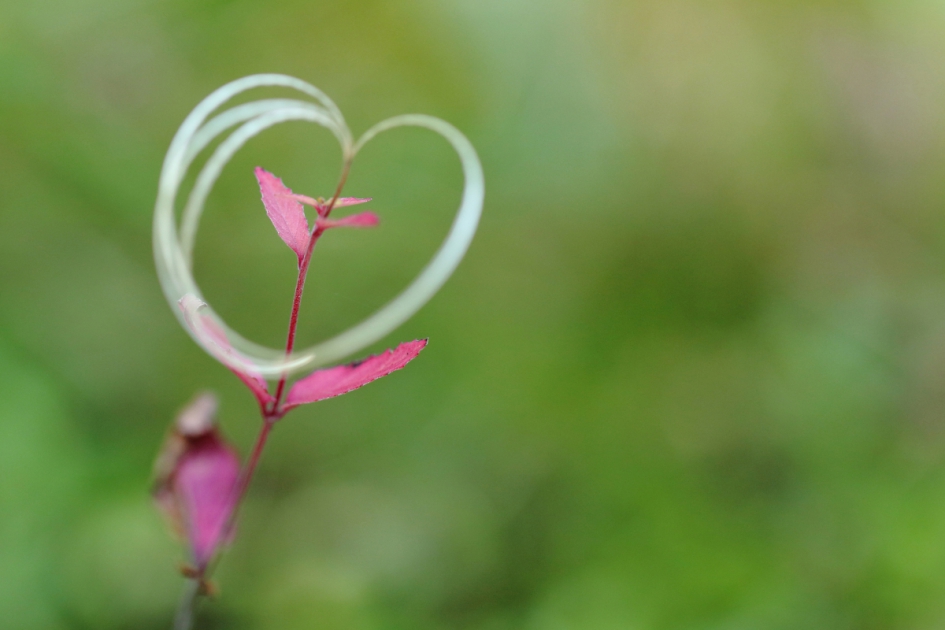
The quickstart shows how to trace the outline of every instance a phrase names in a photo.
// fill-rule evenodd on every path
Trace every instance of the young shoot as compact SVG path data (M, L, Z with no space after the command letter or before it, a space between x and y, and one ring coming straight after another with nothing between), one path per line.
M216 425L217 402L212 394L201 394L178 416L155 462L154 501L178 533L188 542L192 564L181 569L188 581L173 627L182 630L192 627L194 607L199 597L213 592L210 575L223 547L233 540L237 515L273 427L293 408L347 393L406 366L428 344L426 339L404 342L391 350L351 363L324 368L385 337L422 307L448 279L464 255L477 228L484 197L483 172L475 150L462 133L444 121L424 115L403 115L378 123L355 141L339 109L321 90L297 78L275 74L246 76L223 86L208 96L187 116L171 142L162 168L154 218L154 249L157 272L164 294L184 328L200 346L234 373L251 391L259 407L262 422L254 447L243 465ZM446 238L425 268L400 294L368 318L337 335L308 348L296 349L295 342L302 297L314 248L325 233L336 228L375 228L381 220L373 211L363 211L336 217L334 211L366 203L372 199L341 196L351 165L359 150L379 133L401 126L422 127L441 134L456 151L465 177L461 202ZM283 348L270 348L248 341L225 324L204 298L192 274L192 253L204 204L225 165L248 140L276 124L295 120L308 121L329 129L341 147L341 174L331 197L313 197L293 192L279 177L258 166L255 171L264 209L280 238L295 255L298 271L285 344ZM229 134L219 143L201 168L183 206L179 227L174 209L182 184L195 159L221 135ZM301 98L262 99L220 110L241 92L262 87L281 87L297 91ZM289 379L301 370L320 368L290 383ZM311 207L311 224L304 212Z

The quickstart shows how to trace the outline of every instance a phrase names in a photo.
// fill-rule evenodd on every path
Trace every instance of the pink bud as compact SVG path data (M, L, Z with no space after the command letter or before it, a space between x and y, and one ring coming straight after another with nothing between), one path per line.
M236 503L240 467L239 458L233 449L226 444L215 425L216 399L212 394L203 393L181 412L156 461L154 498L159 508L176 531L189 542L196 567L201 572L228 537L226 529Z
M240 464L238 455L214 432L202 438L192 441L179 463L174 477L173 490L181 511L195 562L200 569L204 568L213 556L220 544L225 542L227 525L236 504Z

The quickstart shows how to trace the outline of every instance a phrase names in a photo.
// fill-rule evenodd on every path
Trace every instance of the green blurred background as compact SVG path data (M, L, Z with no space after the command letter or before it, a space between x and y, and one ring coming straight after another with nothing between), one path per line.
M182 584L175 565L185 557L149 504L151 460L174 413L200 388L219 392L224 430L246 453L259 423L253 398L235 378L191 343L160 294L151 257L151 213L163 154L183 116L213 88L245 74L280 71L311 81L336 100L356 134L390 115L422 111L456 123L479 149L488 183L481 231L455 277L417 316L373 350L429 335L431 345L409 368L350 395L295 411L277 427L244 511L239 537L217 572L223 595L202 608L199 628L552 630L693 629L929 629L945 627L945 6L929 1L549 0L260 1L239 0L0 0L0 627L12 629L167 629ZM371 143L355 165L346 193L374 197L380 229L329 233L317 251L302 313L301 341L312 343L365 316L404 286L437 247L459 198L460 169L445 143L424 131L395 131ZM293 122L252 141L228 167L211 197L197 246L196 274L208 297L237 330L271 346L283 343L295 262L266 221L251 167L262 164L301 194L329 195L338 170L338 151L325 131Z

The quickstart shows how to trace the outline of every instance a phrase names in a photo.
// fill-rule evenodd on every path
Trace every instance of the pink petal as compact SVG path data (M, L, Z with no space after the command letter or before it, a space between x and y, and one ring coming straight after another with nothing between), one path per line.
M379 222L378 216L372 212L365 212L353 215L334 220L328 219L320 219L318 222L319 227L326 229L337 227L357 227L359 228L376 226Z
M300 264L308 249L310 234L303 207L291 190L283 184L281 179L259 167L254 170L260 187L264 206L268 215L281 239L297 254Z
M427 345L427 340L423 339L400 344L395 350L388 350L378 355L373 355L361 361L317 371L295 383L290 390L286 399L285 408L290 409L299 405L318 401L347 393L404 367Z
M185 525L187 537L191 545L195 563L201 570L205 567L227 536L226 527L236 503L236 494L240 468L239 457L214 433L194 441L180 460L174 478L173 487Z
M197 337L208 343L211 347L225 357L230 356L240 358L239 354L232 346L228 340L225 333L213 319L203 314L200 309L207 305L192 294L187 294L179 300L179 305L183 312L188 325L195 333ZM263 407L274 399L268 391L267 383L261 375L248 371L238 370L224 363L254 394L259 403Z

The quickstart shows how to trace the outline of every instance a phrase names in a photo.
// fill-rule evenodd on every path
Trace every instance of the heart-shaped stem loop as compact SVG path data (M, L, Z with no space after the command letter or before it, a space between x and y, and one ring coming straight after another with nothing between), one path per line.
M208 352L231 368L272 378L337 361L383 338L420 309L448 279L466 252L476 230L484 198L483 170L474 148L461 132L447 122L425 115L396 116L370 128L356 143L336 105L320 89L296 78L275 74L251 75L222 86L203 100L185 119L171 143L163 164L154 216L154 253L160 283L172 309L193 338ZM342 156L341 173L345 173L358 151L377 134L399 126L425 127L443 136L458 154L464 175L464 186L460 205L450 231L430 262L403 292L371 316L338 335L313 346L289 353L253 343L228 327L209 305L201 307L201 316L210 320L225 336L228 347L222 352L220 341L201 332L204 328L190 326L178 303L185 295L206 303L192 275L192 250L205 201L226 164L248 140L276 124L294 120L309 121L327 128L338 139ZM200 170L183 210L179 230L176 224L175 204L182 183L195 158L217 138L233 127L237 127L216 149ZM209 118L215 111L239 93L259 87L282 87L296 90L312 100L264 99L238 105Z

